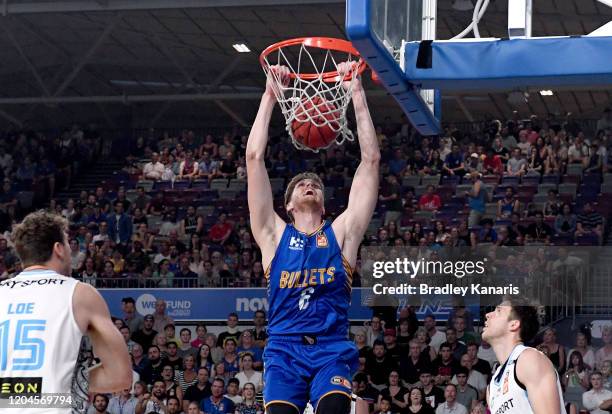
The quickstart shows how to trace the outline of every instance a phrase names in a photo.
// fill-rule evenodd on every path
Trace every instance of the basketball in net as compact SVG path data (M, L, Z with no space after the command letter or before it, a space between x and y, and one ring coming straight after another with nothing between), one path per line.
M301 104L295 112L295 118L291 123L291 129L293 138L303 146L313 150L316 150L327 147L334 142L340 133L340 129L336 117L337 108L330 102L325 101L322 97L316 96L311 99L304 99Z
M365 62L350 42L339 39L315 37L286 40L272 45L261 53L260 62L265 73L274 86L274 92L286 122L286 129L294 145L299 149L306 149L316 152L335 143L341 145L346 139L353 140L353 134L349 128L346 113L352 94L353 81L365 68ZM285 66L289 72L289 80L280 75L278 71L274 70L274 66Z

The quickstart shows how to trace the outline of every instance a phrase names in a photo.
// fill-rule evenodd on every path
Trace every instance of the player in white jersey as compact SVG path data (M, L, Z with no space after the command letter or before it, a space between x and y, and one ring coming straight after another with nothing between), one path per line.
M27 402L25 398L14 398L28 396L32 402L50 398L49 394L73 394L78 379L89 378L89 391L103 393L113 392L131 387L132 379L131 363L125 342L111 320L107 305L97 291L92 287L65 276L71 274L71 254L67 233L67 223L62 217L41 211L29 215L14 229L13 236L16 249L25 269L14 278L0 282L0 414L62 414L71 412L71 408L65 406L66 399L54 400L56 407L41 408L8 406L16 401ZM87 374L80 370L77 362L82 335L88 335L96 355L102 362Z
M482 336L492 347L500 364L495 372L487 390L487 401L492 414L566 414L558 374L549 359L536 349L524 346L523 342L531 341L539 329L536 308L519 299L509 299L501 303L494 311L487 314Z

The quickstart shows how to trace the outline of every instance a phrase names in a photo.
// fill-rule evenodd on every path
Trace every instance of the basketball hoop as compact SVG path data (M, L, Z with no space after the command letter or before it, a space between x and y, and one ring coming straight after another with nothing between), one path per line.
M287 40L271 45L260 54L260 62L266 75L271 77L275 85L274 92L286 122L286 128L293 143L299 149L307 149L318 153L318 150L301 144L293 134L292 125L294 121L310 123L317 128L326 126L338 135L327 147L335 142L340 145L345 139L354 140L353 134L348 127L346 113L352 94L352 80L364 71L366 64L352 44L345 40L322 37L307 37ZM285 86L277 73L269 69L276 64L288 67L290 72L290 83ZM338 73L338 64L342 62L356 63L343 77ZM346 81L351 83L349 87L345 89L342 84Z

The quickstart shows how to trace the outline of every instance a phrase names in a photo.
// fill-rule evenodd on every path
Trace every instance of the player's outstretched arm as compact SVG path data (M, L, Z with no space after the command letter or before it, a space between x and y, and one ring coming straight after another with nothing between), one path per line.
M353 266L356 260L357 250L367 229L376 205L378 195L380 151L375 131L367 104L365 94L360 79L356 78L353 82L352 88L352 98L357 124L357 132L360 148L361 160L352 182L347 208L334 222L334 230L342 233L344 237L343 252L349 263ZM346 73L346 63L341 63L338 68L339 73Z
M89 391L99 393L109 393L123 390L132 386L132 365L126 344L121 334L112 321L107 305L99 293L91 285L80 283L76 287L73 299L73 307L75 318L82 332L84 332L90 337L95 354L100 358L101 364L89 372Z
M561 412L560 397L557 385L557 374L555 368L547 357L540 352L534 349L526 349L521 355L517 362L516 369L516 373L519 381L525 385L528 394L529 400L535 414L558 414Z
M273 195L265 163L265 157L267 146L269 125L276 100L273 81L271 77L273 73L288 81L289 77L289 69L281 66L272 66L266 85L266 90L262 97L260 105L247 142L246 155L246 162L248 189L247 194L250 217L251 229L254 237L261 249L264 259L273 257L276 246L276 234L278 229L284 227L284 222L275 212L273 206Z

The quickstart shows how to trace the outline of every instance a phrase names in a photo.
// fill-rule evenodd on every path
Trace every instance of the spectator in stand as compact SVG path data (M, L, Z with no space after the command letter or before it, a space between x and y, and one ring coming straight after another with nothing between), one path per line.
M178 351L178 346L176 341L172 340L172 337L168 337L168 334L166 334L167 344L167 353L166 364L169 364L175 370L182 368L183 364L183 359L179 356Z
M493 155L499 157L500 161L504 164L509 160L510 156L509 157L510 152L509 149L514 147L515 145L511 147L507 148L503 143L501 135L497 134L494 140L491 148Z
M136 343L132 340L130 339L131 335L129 327L126 324L119 329L126 343L128 350L129 353L132 353L133 348Z
M222 160L219 167L218 171L218 175L224 178L235 178L237 169L237 164L234 158L234 152L227 152L226 156Z
M429 355L422 355L421 346L417 340L414 340L409 343L409 355L402 355L401 358L399 370L402 381L410 388L416 385L419 381L420 374L426 370L430 369L431 363Z
M369 323L366 321L366 328L367 342L370 347L373 347L374 342L378 340L382 342L383 338L383 323L378 315L373 315Z
M512 158L508 159L507 167L505 175L511 177L522 177L526 173L528 166L526 159L522 157L521 151L519 148L515 148L512 153Z
M419 200L419 209L424 211L428 211L437 212L440 208L442 204L441 200L439 195L435 194L435 187L432 185L428 185L427 188L426 193L421 196Z
M407 166L407 161L404 156L401 149L397 148L393 154L393 158L388 162L389 168L389 172L394 175L399 176L403 176L405 170Z
M264 310L258 310L254 313L254 317L253 321L254 327L251 332L252 332L255 345L261 348L263 348L268 337L266 326L266 314Z
M515 197L515 192L513 187L507 187L505 191L505 196L498 201L497 216L498 219L508 219L514 213L520 213L521 204L519 200Z
M86 256L79 248L79 243L77 239L71 239L69 243L70 244L71 258L71 268L73 276L77 275L80 270L82 269ZM9 261L4 257L5 263Z
M379 409L377 410L375 414L396 414L395 412L391 411L391 403L390 399L385 397L385 398L381 399L378 405Z
M436 328L436 321L435 316L430 314L430 315L425 316L423 324L426 331L430 339L429 345L432 346L436 353L439 351L440 345L446 341L446 334Z
M207 329L206 325L202 323L198 323L196 326L196 338L191 342L191 346L195 348L200 348L204 343L205 345L205 337L207 333Z
M183 359L183 365L180 370L176 371L175 381L179 386L183 393L184 394L189 387L197 383L197 372L195 364L195 358L192 354L187 354Z
M563 385L565 402L574 404L579 409L583 409L582 404L582 395L588 390L590 385L589 383L590 371L585 364L582 358L582 353L575 351L570 353L569 358L568 369L560 380Z
M488 379L492 372L492 368L491 364L487 361L483 359L479 358L478 353L479 349L479 345L475 342L471 342L467 344L467 354L470 358L473 369L479 372L483 375Z
M164 172L164 166L159 160L159 155L157 152L153 152L151 157L151 161L145 164L143 168L143 178L149 180L157 181L161 179Z
M576 231L577 225L577 220L576 216L572 213L570 204L565 203L562 207L560 213L556 217L554 226L556 233L563 235L568 235L573 236Z
M423 173L429 175L441 175L443 171L444 165L444 161L442 160L440 152L437 150L433 150L422 171Z
M421 373L419 378L420 382L420 388L423 392L425 403L433 409L437 408L444 400L444 394L442 390L434 384L434 379L432 375L433 368L429 367L428 369L424 369Z
M544 332L542 342L539 346L545 346L549 352L548 357L557 370L559 372L563 372L565 368L566 356L564 347L558 343L557 344L556 332L554 329L549 327Z
M264 414L265 410L263 404L259 403L255 398L256 393L254 384L250 383L245 383L242 394L243 400L240 404L236 405L235 414Z
M503 174L504 168L501 156L495 154L493 148L488 148L486 155L483 160L483 164L482 166L484 171L488 174L497 175L501 176Z
M198 165L199 169L198 178L208 180L209 182L216 177L217 177L218 173L219 164L217 160L212 159L208 151L203 151Z
M156 287L173 287L175 277L174 273L169 270L170 266L170 261L164 258L159 264L159 269L154 272L151 280Z
M612 391L612 360L606 360L602 363L601 367L602 379L604 388L608 390Z
M164 332L165 327L169 324L174 324L174 319L166 314L166 304L165 300L161 299L157 299L155 304L154 323L153 329L158 332Z
M109 399L107 395L101 394L96 394L93 399L93 404L87 412L93 414L108 414L107 409L109 405Z
M122 414L134 414L138 400L138 399L133 396L129 388L123 390L115 396L111 398L108 404L108 413L111 414L121 413Z
M132 355L132 369L141 376L145 367L148 363L148 360L144 353L143 347L137 341L132 348L131 357Z
M379 391L385 388L389 375L391 371L397 369L397 366L392 358L386 355L386 352L384 342L377 340L374 343L371 355L366 360L365 372L368 376L368 382Z
M136 313L135 304L135 300L131 297L126 297L121 300L123 314L122 319L127 325L130 329L130 331L134 333L141 329L144 323L143 318Z
M483 163L481 158L478 153L475 152L470 155L470 157L467 161L466 168L468 174L475 172L479 173L483 173L484 171Z
M252 355L253 363L254 367L259 370L263 368L262 354L262 350L260 347L256 346L253 338L253 334L251 330L244 330L239 337L239 346L237 350L239 358L248 353Z
M486 210L487 191L486 191L480 178L480 173L474 172L470 174L472 184L472 188L464 194L468 199L468 203L470 210L468 221L468 225L470 228L478 226Z
M220 347L224 346L226 338L233 338L235 344L237 344L241 333L238 328L238 316L234 311L228 315L227 322L226 331L220 333L217 339L217 343L216 345Z
M571 164L580 164L586 167L588 164L590 153L589 146L585 144L582 134L579 134L575 139L573 144L569 146L568 151L568 162Z
M570 355L575 351L579 352L587 369L591 370L591 371L595 369L595 354L593 348L590 346L586 336L583 332L578 332L576 335L576 345L567 352L568 356L567 355L566 366L570 366Z
M177 286L187 288L193 287L197 287L198 281L198 275L192 271L191 272L189 259L187 256L183 256L180 260L180 264L179 271L174 275L177 280ZM191 334L189 339L191 340Z
M255 387L255 392L260 392L263 388L263 379L261 371L255 371L253 367L254 359L252 354L248 353L243 353L240 359L241 370L236 374L235 378L239 380L239 389L241 393L246 384L253 384Z
M382 399L388 399L391 403L390 411L394 413L403 412L409 403L409 390L401 385L398 371L392 370L389 374L387 386L381 390L378 401L378 405L380 406Z
M546 223L544 221L543 212L537 211L535 217L535 222L531 223L528 227L526 233L533 242L550 244L550 237L554 234L553 229Z
M469 372L467 368L461 367L458 371L456 375L457 384L457 402L462 405L469 410L473 409L475 405L479 403L478 398L479 393L477 389L468 383L468 376Z
M381 192L379 196L379 200L387 205L387 209L391 211L401 211L402 209L401 188L395 175L389 174L386 178L386 182L387 184L383 186Z
M466 172L464 164L464 157L460 149L459 145L453 144L451 152L447 155L444 163L444 167L443 174L446 175L462 177L464 176Z
M481 373L473 369L472 358L466 353L461 356L460 364L467 374L467 383L473 387L478 391L477 399L484 400L487 387L487 377ZM458 384L457 377L461 372L461 368L459 370L451 382L456 385ZM468 408L472 407L465 407Z
M195 357L197 354L198 349L193 347L191 344L191 333L190 329L186 328L182 328L179 335L180 339L180 343L178 349L178 354L181 358L185 359L186 355L191 355Z
M183 403L183 407L189 407L190 404L194 402L199 406L202 400L211 396L211 385L209 381L209 370L204 367L200 367L197 372L197 381L192 385L188 387L184 394ZM198 414L200 414L198 410Z
M602 340L604 345L595 353L595 365L596 369L601 370L604 362L607 360L612 360L612 325L605 325L602 330Z
M210 240L214 243L222 245L229 239L232 233L233 228L232 224L226 221L227 215L223 212L219 214L217 223L210 228L209 235Z
M401 348L397 345L396 336L396 330L393 328L388 328L384 330L383 342L385 343L386 355L394 360L394 364L399 364Z
M437 353L433 346L429 345L430 339L427 330L423 327L419 327L415 333L414 338L418 343L420 347L422 356L430 359L431 362L436 359Z
M436 410L436 414L468 414L467 409L462 405L456 401L457 395L457 388L455 384L447 384L444 391L445 398L445 402L439 405Z
M588 410L590 414L608 414L612 408L612 391L608 390L603 387L602 375L599 371L595 371L590 376L590 381L593 388L589 391L585 392L582 396L582 402L584 407Z
M229 399L223 396L225 388L225 384L222 378L215 378L212 383L211 390L211 396L202 400L199 408L205 413L210 414L234 414L234 403Z
M52 162L44 155L37 167L37 182L47 182L44 184L48 184L48 193L49 197L53 198L55 193L55 180L56 168L53 162Z
M471 342L478 342L479 338L477 334L473 331L467 329L467 323L465 315L454 315L452 319L453 327L456 333L457 341L466 345Z
M548 197L544 207L544 217L555 217L562 213L562 209L563 205L562 201L558 197L558 191L554 189L550 189L548 192Z
M145 383L149 384L153 384L154 381L161 380L161 374L163 366L165 360L161 358L161 352L159 347L153 344L148 350L148 362L143 369L141 374L141 378Z
M229 337L224 340L223 347L224 355L221 361L224 366L224 370L229 377L233 377L239 370L239 365L240 361L237 352L237 342L233 337Z
M188 180L192 181L197 178L199 173L199 169L198 162L193 160L193 151L189 150L185 152L185 159L180 162L178 178L180 180Z
M598 212L594 211L590 202L586 202L583 207L583 213L578 215L577 220L576 232L575 235L580 236L590 234L595 234L598 238L600 245L603 240L603 217Z
M131 239L133 230L132 229L132 223L131 219L124 211L124 204L120 201L115 201L114 205L115 213L110 215L107 221L109 228L109 236L112 241L125 247Z
M187 207L187 214L185 218L181 220L180 225L180 233L184 235L190 235L195 234L199 235L203 234L204 228L204 219L201 215L196 215L196 211L195 207L191 205Z

